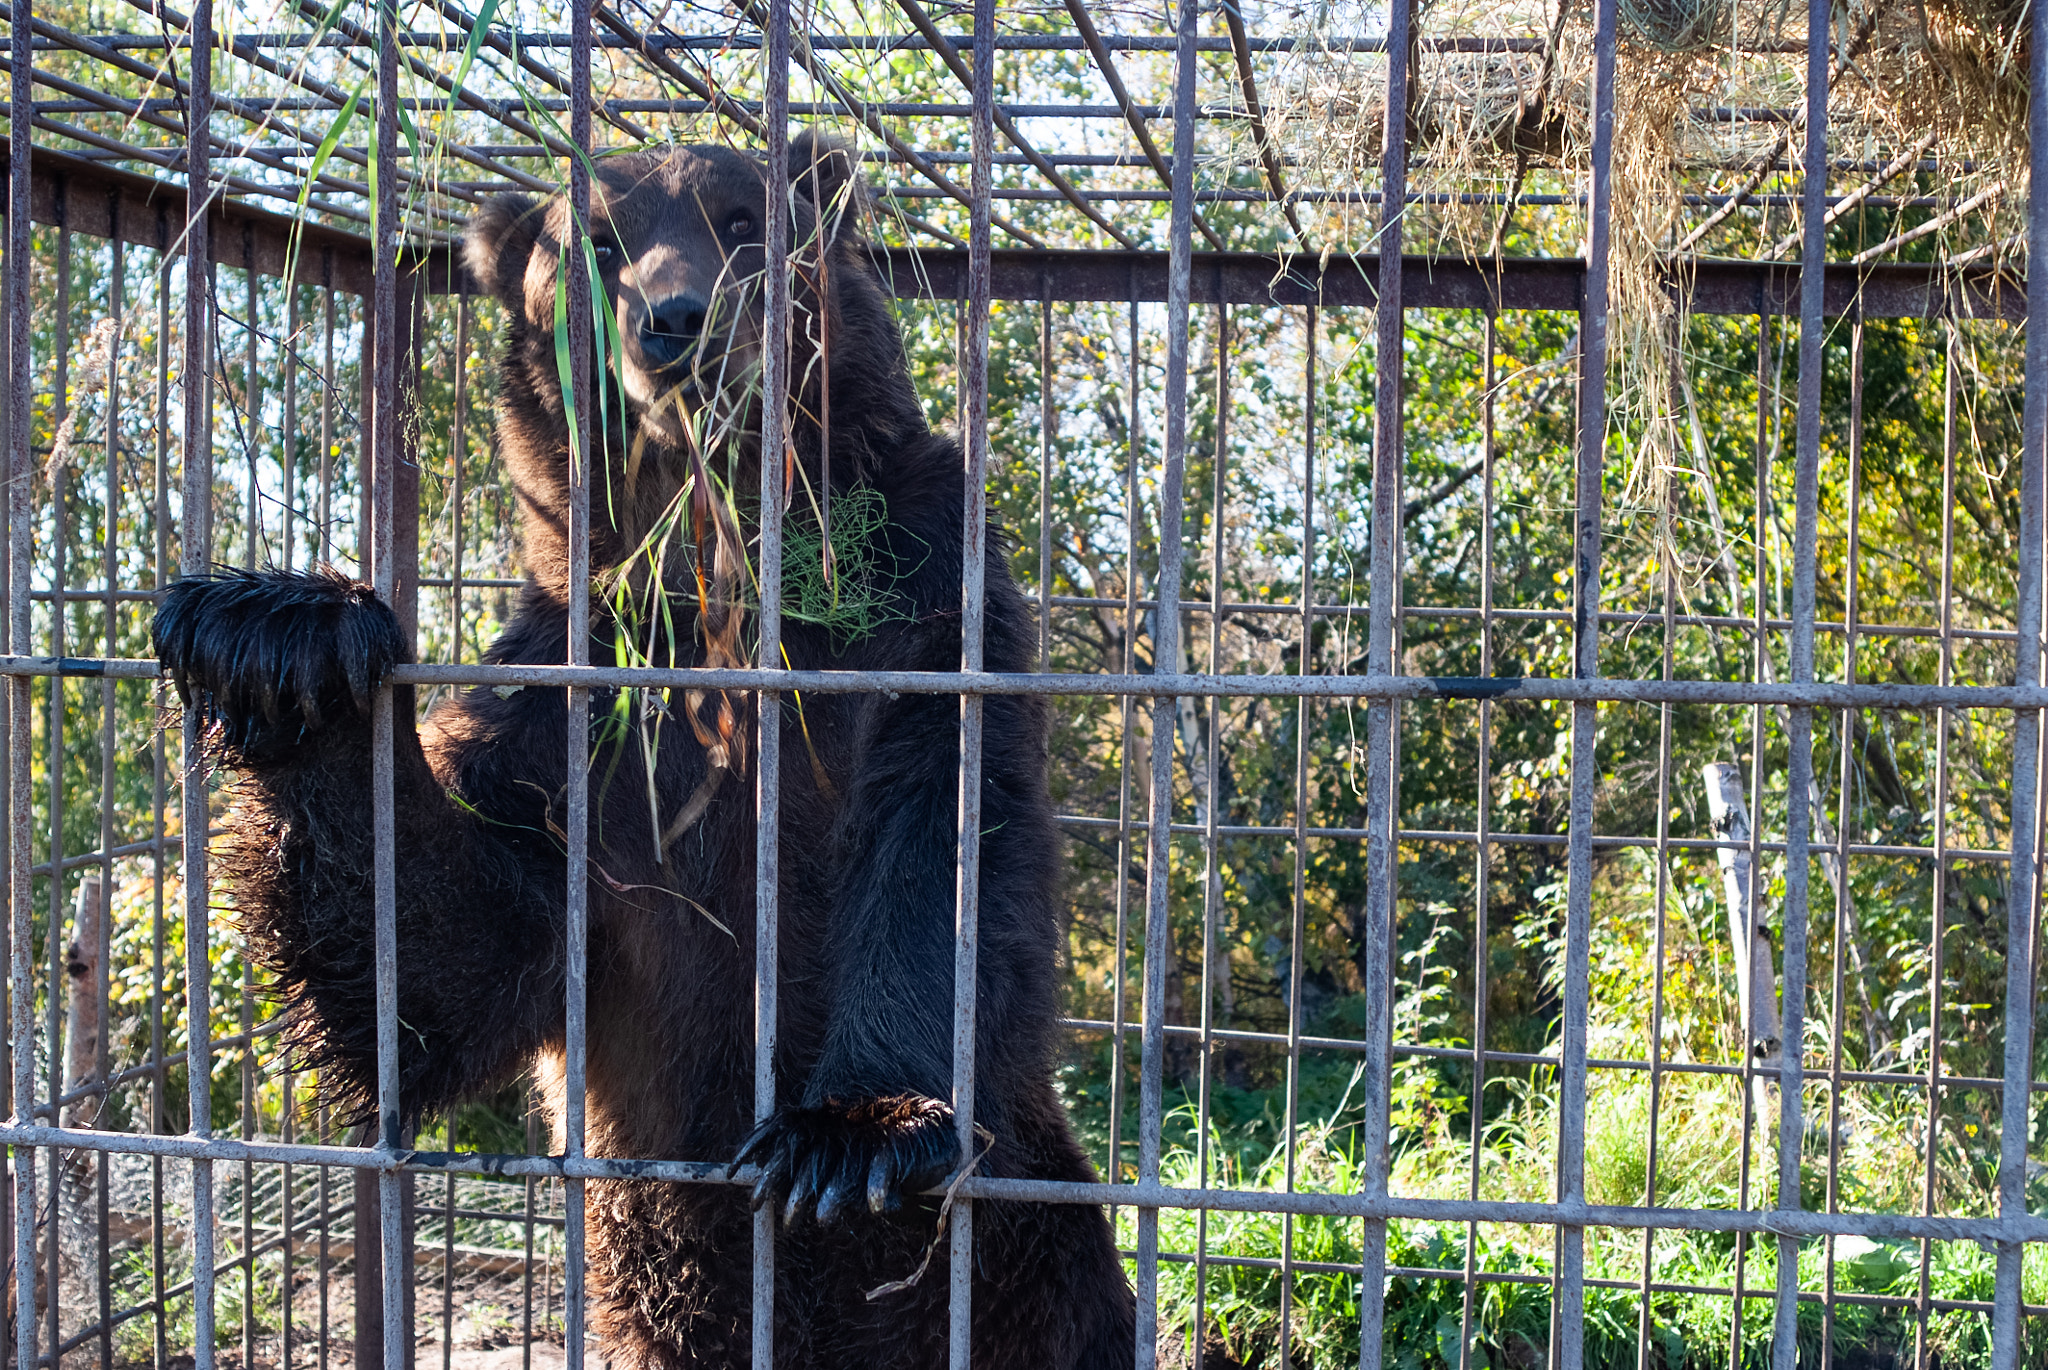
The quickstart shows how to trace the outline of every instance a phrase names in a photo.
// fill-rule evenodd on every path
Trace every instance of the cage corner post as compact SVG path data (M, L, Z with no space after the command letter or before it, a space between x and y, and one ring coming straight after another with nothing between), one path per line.
M1560 1116L1556 1182L1559 1213L1552 1324L1552 1365L1578 1370L1585 1364L1585 1224L1572 1219L1586 1208L1585 1182L1594 818L1599 775L1596 752L1600 705L1588 698L1573 703L1571 713L1566 917L1559 1058ZM1596 0L1591 160L1578 365L1579 416L1574 475L1572 637L1573 677L1587 682L1599 678L1604 458L1608 434L1609 286L1617 24L1617 0Z
M2011 872L2007 886L2005 1020L1997 1198L2000 1222L2023 1223L2028 1215L2028 1165L2032 1123L2041 859L2040 772L2043 716L2040 710L2015 711L2010 808ZM2039 685L2042 680L2044 501L2048 495L2048 281L2048 129L2048 9L2036 4L2029 11L2030 34L2028 115L2030 172L2027 206L2028 263L2017 580L2015 684ZM1997 1370L2014 1370L2025 1358L2024 1242L2008 1239L1998 1243L1994 1294L1992 1363Z

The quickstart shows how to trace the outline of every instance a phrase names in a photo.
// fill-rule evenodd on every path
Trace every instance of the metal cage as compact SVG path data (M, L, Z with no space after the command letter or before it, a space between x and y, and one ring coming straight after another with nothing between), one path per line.
M1260 36L1288 17L1189 0L1159 15L1003 8L978 0L946 25L899 0L888 26L788 0L658 15L572 0L560 12L289 5L265 28L143 0L97 20L9 0L7 606L13 1350L19 1366L453 1364L459 1267L522 1310L499 1339L601 1356L583 1323L585 1184L610 1177L748 1184L727 1158L588 1155L582 1100L589 774L567 775L570 949L565 1154L547 1155L529 1114L523 1153L400 1135L397 1111L391 685L567 688L571 739L587 738L591 691L917 692L959 697L963 770L954 1096L971 1147L982 700L1028 692L1092 719L1113 785L1076 791L1069 831L1100 844L1099 1010L1079 1005L1070 1038L1108 1061L1102 1183L1054 1185L967 1175L950 1188L952 1365L965 1366L977 1200L1104 1205L1125 1214L1140 1325L1133 1363L1180 1343L1195 1365L1220 1275L1271 1277L1274 1364L1334 1363L1296 1330L1300 1281L1318 1280L1342 1303L1361 1366L1477 1353L1488 1299L1536 1290L1550 1325L1527 1363L1588 1364L1589 1297L1625 1294L1641 1367L1676 1363L1657 1337L1663 1302L1679 1294L1724 1304L1729 1363L1829 1364L1836 1326L1858 1309L1896 1314L1923 1365L1932 1318L1984 1324L1985 1359L2033 1360L2027 1266L2048 1230L2032 1209L2048 280L2022 273L2048 226L2048 12L2027 11L2010 52L2028 76L2021 232L1996 252L1910 260L1935 230L1976 222L1985 199L1875 194L1921 161L1838 147L1830 158L1831 85L1848 69L1858 15L1813 0L1778 32L1800 103L1711 116L1779 133L1768 156L1685 201L1671 329L1714 328L1753 354L1753 510L1731 512L1725 612L1693 603L1669 556L1619 569L1603 549L1684 532L1651 502L1615 507L1645 440L1611 398L1619 0L1484 33L1400 0L1366 16L1369 33ZM784 164L792 118L855 129L884 187L875 251L906 312L955 347L970 531L1007 469L1035 529L1015 551L1040 610L1040 670L983 670L979 605L989 555L975 536L963 590L965 648L958 673L783 670L781 466L764 473L757 669L477 665L492 600L520 584L491 470L479 304L450 244L467 207L494 189L556 185L588 209L588 160L574 154L716 128ZM190 724L161 713L146 619L161 586L217 563L351 561L422 647L378 692L378 1008L383 1119L377 1136L336 1137L276 1072L276 1019L225 929L206 849L221 813ZM1267 126L1275 63L1315 46L1381 82L1386 108L1411 109L1428 63L1489 53L1547 62L1568 29L1591 57L1583 156L1548 188L1414 189L1414 120L1382 117L1377 158L1347 184L1291 185ZM1863 602L1867 329L1940 379L1939 557L1912 601ZM1880 1069L1844 1051L1860 970L1852 869L1910 869L1929 880L1919 1037ZM1731 947L1744 1007L1717 1059L1666 1050L1680 885L1725 891L1755 928L1782 926L1782 966ZM1562 871L1555 894L1555 1041L1489 1037L1490 872L1518 851ZM1463 865L1454 902L1469 952L1445 971L1472 997L1463 1043L1418 1040L1400 1003L1424 974L1401 937L1429 915L1417 853ZM1411 490L1406 404L1439 381L1406 360L1440 318L1483 338L1460 413L1462 456L1441 487ZM1501 493L1502 330L1541 320L1527 347L1560 380L1526 414L1556 413L1555 502ZM1409 1066L1442 1067L1470 1113L1457 1170L1430 1193L1397 1174L1394 1087ZM1660 1201L1673 1090L1721 1090L1738 1179L1721 1204ZM1275 1170L1248 1177L1212 1155L1214 1085L1231 1052L1260 1054L1284 1104ZM1097 407L1123 426L1073 482L1098 482L1062 512L1055 333L1077 319L1105 361ZM1551 718L1565 806L1542 831L1498 826L1493 741L1506 718ZM774 1105L779 734L762 729L756 1110ZM1913 1208L1868 1206L1847 1181L1845 1102L1887 1104L1918 1130ZM1423 205L1546 210L1576 226L1578 252L1456 253L1408 226ZM1259 867L1288 923L1265 955L1274 1006L1263 1024L1224 1020L1233 955L1245 957L1223 868ZM1873 728L1911 725L1929 758L1910 788L1926 838L1866 831L1856 751ZM1350 1169L1340 1184L1299 1175L1303 1063L1342 1061L1356 1088ZM1360 1013L1320 1028L1308 994L1327 861L1356 862L1348 919ZM1293 503L1268 579L1291 593L1228 597L1236 462L1265 463L1250 479ZM1646 1086L1642 1188L1633 1197L1588 1189L1588 1118L1618 1081ZM1509 1076L1547 1101L1547 1197L1502 1184L1484 1092ZM1600 878L1620 858L1647 860L1653 982L1596 984L1596 952L1620 933ZM1448 719L1476 739L1457 820L1403 800L1403 754ZM1293 801L1267 813L1225 812L1224 734L1270 724ZM1742 754L1720 771L1715 824L1687 819L1673 721L1720 717ZM1515 519L1554 520L1567 554L1551 594L1505 599L1496 538ZM1444 509L1461 510L1476 571L1448 588L1409 573ZM1055 522L1095 519L1111 575L1089 591L1055 575ZM842 64L877 53L921 64L948 98L872 98ZM1775 209L1796 251L1705 259L1703 238ZM773 1365L774 1228L755 1220L753 1364ZM1920 216L1872 248L1830 257L1830 224L1860 206ZM1669 1270L1659 1235L1721 1233L1732 1281ZM1943 958L1964 944L2003 969L1996 1003L1960 1004ZM1386 1323L1402 1291L1450 1291L1433 1345ZM1902 1262L1887 1293L1846 1288L1844 1238ZM1267 1215L1281 1234L1271 1254L1211 1247L1236 1215ZM1604 995L1649 994L1648 1031L1595 1034ZM1102 669L1056 669L1056 644L1074 623L1100 626ZM1482 1230L1545 1234L1544 1264L1481 1255ZM1945 1252L1991 1252L1969 1297L1942 1297ZM1030 63L1065 53L1093 93L1052 98ZM1782 979L1781 1041L1758 1050L1757 979ZM1937 1193L1945 1146L1986 1178L1976 1201ZM992 418L991 352L1035 370ZM569 266L575 357L590 357L589 281ZM1363 715L1341 760L1312 744L1312 722ZM1173 1171L1169 1095L1184 1085L1195 1141ZM1681 643L1726 647L1717 678L1684 678ZM1193 1305L1162 1312L1161 1271L1193 1270ZM1235 391L1252 349L1288 395ZM1405 1223L1465 1235L1404 1260ZM1985 916L1949 918L1969 879L1990 881ZM1959 545L2008 579L1959 585ZM1189 1008L1175 914L1199 944ZM1980 415L1995 369L2018 414ZM1914 672L1877 665L1871 644L1919 653ZM771 451L790 378L770 366ZM770 327L788 327L772 240ZM581 476L571 538L588 538L590 488Z

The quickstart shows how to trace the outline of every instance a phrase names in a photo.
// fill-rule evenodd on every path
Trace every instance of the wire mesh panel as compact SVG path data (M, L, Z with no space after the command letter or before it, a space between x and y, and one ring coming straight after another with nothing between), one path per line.
M2048 18L1982 5L1203 6L454 4L11 5L6 284L9 1195L7 1331L17 1367L707 1365L2019 1365L2044 1359L2035 1020L2046 355L2029 249L2048 219ZM209 677L175 627L206 594L242 635Z

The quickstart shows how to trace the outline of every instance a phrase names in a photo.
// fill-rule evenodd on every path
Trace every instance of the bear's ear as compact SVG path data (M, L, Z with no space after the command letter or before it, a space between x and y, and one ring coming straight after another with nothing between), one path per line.
M518 194L502 194L483 203L473 215L464 237L464 262L479 287L519 314L525 309L525 280L528 264L544 222L544 206L533 198Z
M811 204L825 227L827 239L838 241L859 237L867 214L867 186L858 173L858 155L849 143L832 135L806 129L790 140L789 148L791 189L798 198Z

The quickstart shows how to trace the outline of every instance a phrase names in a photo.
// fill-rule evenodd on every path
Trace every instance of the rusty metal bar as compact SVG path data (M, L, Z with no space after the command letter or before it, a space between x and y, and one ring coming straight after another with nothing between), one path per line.
M963 466L962 511L961 671L985 670L986 580L990 438L990 365L991 299L988 261L991 239L994 135L997 122L1007 124L994 105L994 47L978 42L968 78L973 108L970 130L970 266L959 334L958 399ZM960 1165L967 1168L978 1154L976 1127L977 1025L985 698L962 695L959 708L952 1096ZM952 1370L970 1370L973 1345L974 1201L956 1200L950 1214L948 1359ZM974 0L974 23L978 34L995 32L995 0ZM929 24L913 0L897 1L921 28ZM941 49L956 73L960 71L958 55ZM1005 129L1022 149L1013 129Z
M1492 703L1479 701L1477 776L1475 789L1474 926L1474 1021L1472 1039L1467 1199L1480 1198L1488 1033L1490 850L1492 762L1491 747ZM1494 511L1495 507L1498 317L1489 311L1485 317L1481 383L1481 517L1479 563L1480 613L1479 642L1481 676L1490 675L1493 668ZM1477 1313L1479 1230L1476 1222L1466 1227L1459 1339L1460 1366L1468 1363Z
M1040 302L1039 373L1039 429L1040 451L1039 488L1039 565L1038 569L1039 631L1038 671L1049 674L1051 668L1052 606L1052 544L1051 540L1054 400L1052 391L1055 373L1052 334L1052 308L1049 278L1046 283L1046 296Z
M1407 120L1387 119L1383 132L1381 161L1382 217L1376 237L1388 250L1381 258L1377 293L1369 604L1368 671L1391 676L1396 666L1397 604L1402 549L1403 415L1406 285L1401 249L1405 230L1401 214L1386 207L1403 203L1408 167ZM1398 862L1391 840L1399 810L1394 769L1399 715L1391 701L1375 701L1367 710L1366 926L1363 952L1367 1050L1362 1065L1364 1200L1369 1203L1388 1194L1393 978L1393 938ZM1362 1235L1360 1370L1376 1370L1383 1358L1386 1227L1367 1218ZM1387 8L1386 106L1406 110L1411 89L1412 9L1411 0L1394 0ZM1309 623L1304 619L1302 677L1309 678ZM1232 5L1225 5L1234 37L1243 24ZM1240 66L1249 95L1249 63L1240 52ZM1314 602L1305 577L1303 606ZM1309 241L1290 217L1304 245Z
M169 790L168 735L160 722L152 733L151 837L152 879L149 1008L149 1131L157 1135L166 1131L166 1067L164 1063L164 988L166 952L165 883L167 844L165 818ZM170 581L170 439L171 291L173 275L168 206L159 205L155 216L157 242L154 424L153 585L164 588ZM169 1353L165 1296L164 1175L162 1158L152 1158L150 1185L151 1209L150 1276L154 1370L166 1370Z
M1830 75L1831 10L1827 0L1810 0L1807 24L1807 97L1797 426L1794 468L1794 560L1789 675L1794 684L1814 680L1820 444L1826 332L1824 278L1818 269L1826 258L1827 109ZM1813 804L1813 711L1802 705L1787 711L1787 853L1784 877L1779 1094L1780 1103L1776 1207L1783 1211L1802 1207L1800 1162L1804 1131L1803 1093ZM1775 1370L1798 1370L1799 1238L1783 1235L1778 1239L1773 1357Z
M32 184L28 164L31 148L32 94L28 82L10 81L9 178L5 272L8 330L8 492L7 537L8 641L15 650L34 650L29 586L32 574L33 496L32 222ZM10 1012L13 1119L24 1123L33 1117L35 1056L31 815L33 701L30 681L20 680L8 684L8 858L11 959ZM34 1150L24 1147L12 1157L12 1257L13 1291L34 1290L36 1277L37 1168ZM31 53L31 29L26 21L32 0L19 0L10 34L10 53L16 69L27 70ZM33 1316L16 1316L16 1370L35 1370L38 1339Z
M119 611L117 597L121 481L119 469L120 364L125 298L125 259L118 233L109 240L109 316L114 330L109 344L103 424L102 608L104 637L110 654L116 649ZM113 860L103 855L100 868L98 942L93 948L94 994L100 1015L94 1036L93 1080L104 1081L110 1073L112 911L114 903ZM104 1153L98 1159L94 1179L97 1301L101 1332L98 1339L101 1370L112 1370L111 1304L112 1266L109 1235L109 1159ZM104 853L113 847L116 782L116 685L106 680L100 689L100 846Z
M211 149L213 0L195 0L190 20L194 46L190 54L185 248L185 359L181 377L184 399L183 508L180 572L188 576L206 572L212 556L212 288L213 282ZM208 771L198 716L188 712L183 723L183 868L187 990L189 1133L202 1140L211 1134L211 1002L209 944ZM195 1370L215 1370L215 1287L213 1171L210 1157L193 1160L193 1327Z
M1999 1215L2014 1216L2027 1212L2027 1164L2031 1114L2029 1088L2034 1076L2034 1029L2039 881L2041 714L2030 711L2015 716L2010 802L2013 861L2007 895L2004 1078L2000 1123L2000 1158L1996 1181ZM2014 682L2033 685L2042 679L2044 515L2044 460L2048 460L2048 326L2048 272L2034 272L2029 281L2022 435L2019 459L2019 526L2015 608L2017 636ZM2030 12L2029 94L2030 168L2027 229L2031 261L2048 261L2048 15ZM1997 1248L1992 1337L1995 1370L2010 1370L2020 1364L2024 1346L2023 1247L2006 1243Z
M1855 725L1855 714L1844 710L1837 716L1840 730L1835 864L1839 874L1835 891L1829 1068L1829 1145L1826 1204L1828 1213L1840 1211L1842 1085L1845 1077L1847 965L1854 953L1848 942L1853 934L1849 831L1855 775L1853 748L1848 745ZM1859 317L1852 323L1850 371L1848 521L1843 573L1845 633L1842 678L1853 683L1858 675L1856 621L1859 609L1861 536L1860 510L1864 435L1864 321ZM1836 1303L1836 1244L1831 1237L1825 1243L1823 1273L1822 1370L1831 1370ZM1875 1014L1866 1016L1866 1054L1874 1049Z
M938 30L917 0L894 0L962 85L968 85L972 94L972 119L980 120L985 110L1013 147L1044 177L1057 193L1125 249L1136 249L1136 242L1094 207L1094 203L1044 158L1016 126L1009 113L981 96L977 77L970 73L950 40ZM993 195L993 181L979 190L970 190L971 214ZM994 48L978 41L975 45L977 71L985 53L992 79ZM970 254L981 249L982 243L970 234ZM992 32L992 25L977 26L977 33Z
M260 301L258 277L252 267L253 243L245 226L243 238L243 252L246 316L243 321L244 349L244 374L239 417L242 430L246 483L245 567L253 570L262 563L262 527L259 476L259 461L261 444L260 389L258 350L258 316ZM244 1349L253 1356L253 1346Z
M764 24L766 96L765 335L764 343L760 493L758 666L769 677L783 664L781 646L784 454L794 450L789 430L791 343L790 251L789 86L792 57L792 0L767 0ZM756 795L756 858L754 1116L764 1122L776 1109L775 1054L778 1042L781 692L763 687L756 696L759 725ZM751 1355L754 1370L773 1370L776 1278L774 1204L763 1204L753 1214Z
M1309 865L1310 733L1314 712L1308 697L1296 701L1291 881L1284 1103L1284 1187L1293 1193L1298 1180L1299 1107L1304 998L1302 990L1307 942L1307 869ZM1299 672L1305 676L1313 672L1313 619L1306 609L1315 601L1316 419L1319 396L1318 352L1319 312L1312 307L1304 311L1301 566L1301 599L1304 609L1299 619ZM1294 1215L1283 1215L1280 1264L1279 1354L1283 1364L1289 1364L1294 1290ZM1371 1071L1378 1043L1374 1019L1368 1022L1367 1070ZM1378 815L1370 815L1368 828L1379 831ZM1368 1184L1370 1188L1372 1153L1368 1152ZM1366 1130L1374 1126L1368 1108ZM1376 1097L1368 1080L1368 1098ZM1369 1266L1371 1233L1367 1235Z
M1134 826L1131 814L1131 759L1136 731L1133 699L1119 700L1118 788L1112 1003L1112 1014L1118 1030L1112 1048L1106 1172L1114 1182L1123 1175L1123 1120L1127 1066L1124 1027L1127 1019L1129 874ZM1135 645L1140 623L1137 604L1139 504L1138 473L1141 434L1138 305L1129 305L1126 403L1129 416L1124 467L1125 577L1122 623L1121 664L1126 673L1136 670Z
M1300 250L1305 254L1316 251L1313 241L1300 222L1295 205L1285 188L1280 156L1267 126L1251 59L1255 43L1246 30L1240 0L1222 0L1221 9L1225 19L1243 104L1259 153L1268 188L1274 200L1279 203ZM1392 55L1398 45L1393 41L1391 17L1388 35L1380 41L1383 50Z
M592 593L590 557L593 463L603 459L607 443L595 430L599 405L591 387L600 358L594 290L587 244L592 234L593 111L591 85L592 0L570 0L571 145L568 173L569 234L565 244L569 365L574 415L570 434L567 531L569 546L567 661L573 666L590 662ZM564 1113L562 1123L566 1155L581 1158L586 1148L589 845L590 829L590 696L586 690L566 691L566 817ZM564 1181L563 1320L566 1370L584 1370L586 1345L586 1189L580 1176ZM780 463L764 459L764 469Z
M1160 481L1159 546L1155 593L1161 605L1179 605L1182 584L1190 317L1189 284L1194 223L1193 172L1196 155L1195 131L1197 0L1180 0L1176 15L1179 46L1175 60L1173 202L1170 230L1171 277L1167 309L1163 468ZM1139 1122L1139 1183L1159 1183L1162 1156L1165 1001L1167 962L1177 957L1172 934L1171 820L1174 809L1173 762L1179 701L1163 694L1152 701L1143 1018ZM1138 1208L1136 1366L1143 1370L1155 1365L1158 1336L1158 1211ZM1153 664L1184 668L1179 611L1164 608L1154 616ZM991 32L994 25L977 22L977 32Z
M400 184L396 176L380 180L374 206L373 266L365 364L369 428L361 482L368 502L368 577L383 603L393 604L400 570L395 553L396 495L401 416L398 411ZM377 1119L373 1135L363 1138L375 1152L394 1153L403 1147L404 1108L399 1074L395 788L396 705L394 687L387 681L374 690L372 718L372 795ZM409 1280L412 1256L405 1229L404 1180L396 1170L379 1169L373 1183L356 1185L356 1343L360 1360L377 1355L376 1370L410 1370ZM374 18L377 32L375 137L380 165L397 166L401 155L397 102L401 59L396 0L378 0ZM371 1277L366 1247L378 1251L376 1298L362 1287Z
M1082 0L1066 0L1067 11L1118 106L1124 110L1127 121L1148 163L1173 195L1177 205L1182 197L1192 201L1192 182L1184 193L1177 189L1173 170L1161 155L1151 135L1147 122L1136 109L1110 51ZM1223 250L1224 242L1197 211L1193 223L1212 249ZM1177 128L1182 104L1177 90L1174 108ZM1062 159L1041 157L1041 161L1056 163Z
M1616 0L1596 0L1592 105L1591 194L1588 212L1588 256L1579 353L1579 420L1575 479L1573 629L1574 677L1584 680L1599 677L1599 605L1601 596L1602 484L1607 431L1608 301L1607 265L1611 215L1616 23ZM1590 935L1593 868L1591 842L1598 771L1595 754L1599 713L1594 703L1578 703L1572 710L1570 749L1570 809L1560 1071L1560 1129L1557 1167L1559 1200L1568 1203L1584 1199L1584 1182ZM1556 1365L1577 1370L1584 1364L1584 1228L1566 1223L1559 1228L1555 1317Z
M2048 686L1895 685L1597 678L1292 675L953 673L881 670L798 670L771 672L755 668L679 668L437 663L393 666L390 683L417 685L526 685L559 688L674 688L716 690L790 689L825 694L891 691L912 693L1130 697L1175 696L1406 700L1429 699L1551 700L1590 703L1806 706L1901 711L2038 709L2048 705ZM0 675L156 679L161 671L154 660L0 656Z
M280 560L282 569L289 571L294 567L297 530L297 470L299 459L298 407L298 373L301 365L300 350L302 325L300 312L301 292L296 281L284 284L286 303L284 341L281 348L280 367L282 373L281 488L282 519Z
M65 882L60 873L64 856L63 826L65 806L62 759L65 742L65 691L61 683L52 683L46 702L49 861L54 874L48 883L48 919L45 931L47 1080L51 1104L62 1094L66 1054L64 1036L64 906ZM65 222L68 197L60 186L56 236L53 325L54 374L50 406L53 431L61 430L69 415L69 385L71 285L71 235ZM53 536L48 540L51 650L61 655L66 643L67 547L71 527L69 470L55 460L54 442L48 468ZM44 1306L47 1338L52 1348L61 1341L59 1286L60 1241L47 1243L44 1273L49 1293ZM54 1148L48 1155L53 1222L58 1219L64 1193L62 1158Z

